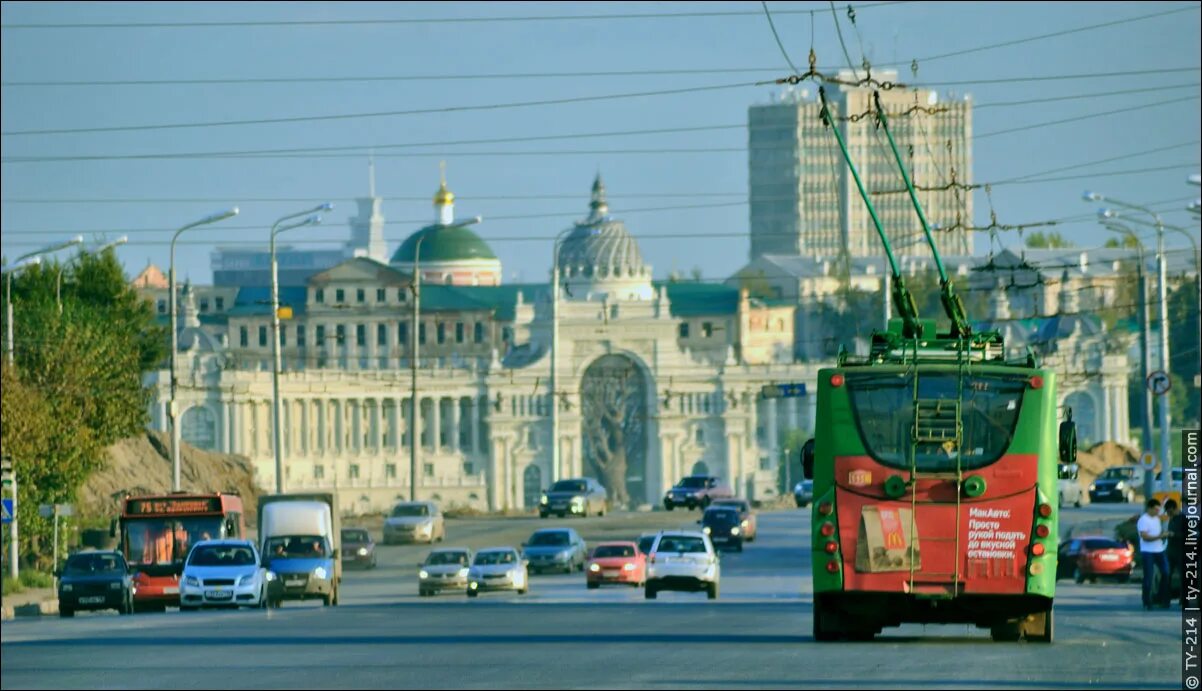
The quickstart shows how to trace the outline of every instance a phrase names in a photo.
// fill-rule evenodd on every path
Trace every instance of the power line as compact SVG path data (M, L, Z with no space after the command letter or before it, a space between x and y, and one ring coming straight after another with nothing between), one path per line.
M591 15L549 15L407 18L389 18L338 20L274 20L252 21L166 22L60 23L18 23L0 24L0 29L19 30L78 29L203 28L329 26L358 26L433 24L497 23L502 22L627 20L736 17L741 16L758 16L760 12L748 11L707 11L703 12L595 14ZM856 5L857 9L863 9L905 4L901 0ZM780 10L778 14L793 15L810 14L812 10Z
M1097 92L1090 93L1002 102L997 102L973 105L976 110L994 107L1007 107L1065 101L1110 97L1114 96L1195 88L1202 86L1195 82L1191 83L1113 91Z
M1112 110L1087 114L1080 116L1006 129L975 135L973 140L978 140L1009 133L1022 132L1037 128L1063 124L1132 111L1149 109L1155 107L1199 99L1201 95L1193 95L1184 97Z
M987 79L940 81L923 82L909 85L917 88L937 86L952 86L1034 82L1043 81L1074 80L1148 75L1155 74L1164 74L1202 71L1202 67L1187 67L1091 73L1083 73L1068 75L1036 76Z
M770 12L765 0L761 0L761 5L765 16L767 20L772 34L781 53L789 67L793 70L793 73L798 74L801 72L792 61L786 50L782 41L777 31Z

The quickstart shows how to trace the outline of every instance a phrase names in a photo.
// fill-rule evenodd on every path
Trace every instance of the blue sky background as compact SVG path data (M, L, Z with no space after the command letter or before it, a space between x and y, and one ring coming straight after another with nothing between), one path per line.
M654 76L259 84L51 87L0 86L2 131L285 117L496 103L751 82L789 73L762 14L740 17L246 27L2 30L2 81L424 75L613 70L779 68L769 72ZM1185 179L1200 168L1199 71L1063 81L985 84L988 79L1192 67L1201 64L1199 3L985 3L911 2L856 10L864 50L875 65L898 61L907 80L911 59L1184 7L1192 9L1168 16L919 64L919 81L972 81L972 85L939 88L989 103L1146 88L1154 91L1013 107L978 108L973 117L977 134L1176 99L1174 103L983 139L974 143L974 181L992 181L1166 146L1172 150L1062 173L1087 178L994 188L993 201L1001 224L1085 215L1098 207L1080 200L1082 189L1097 189L1134 202L1166 202L1166 221L1191 224L1184 201L1199 194ZM377 189L384 202L390 248L430 219L440 157L446 159L458 215L484 215L479 231L504 261L505 281L545 279L554 234L585 213L592 176L601 169L610 191L611 210L636 234L730 233L735 237L688 242L643 238L642 250L658 276L699 266L707 277L727 277L748 258L747 157L743 151L657 155L470 156L479 152L661 148L746 148L747 130L740 129L541 142L424 147L377 157ZM338 158L11 162L0 164L2 251L8 257L78 232L105 230L110 238L135 229L119 255L132 273L152 261L166 268L170 229L232 204L242 208L240 217L191 234L179 251L180 274L207 283L212 246L230 241L265 240L271 221L306 204L255 199L333 199L338 206L321 228L292 233L292 241L345 240L353 198L367 192L366 154ZM501 110L333 121L149 131L1 137L4 157L150 153L373 145L603 131L746 124L748 106L766 100L774 87L748 87L696 93ZM760 12L760 3L5 3L1 23L297 20L600 14L734 10ZM820 67L843 63L827 3L770 2L773 11L815 10L813 31ZM776 23L795 62L803 65L810 45L811 14L776 14ZM1108 236L1088 219L1058 229L1080 246L1099 246ZM19 203L41 199L206 199L199 202ZM860 61L860 42L842 9L839 16L853 59ZM638 213L628 209L719 203L727 206ZM984 192L976 192L976 224L989 223ZM1158 172L1102 176L1097 173L1170 166ZM501 219L525 214L563 214L541 219ZM988 237L976 238L977 253L989 251Z

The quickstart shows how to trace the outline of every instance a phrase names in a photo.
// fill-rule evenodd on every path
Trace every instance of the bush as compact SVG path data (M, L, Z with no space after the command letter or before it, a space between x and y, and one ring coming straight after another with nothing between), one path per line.
M53 587L53 576L50 574L27 569L20 572L20 580L23 587L32 589Z
M3 579L2 594L6 596L8 595L22 592L24 589L20 582L16 579L10 577L6 577Z

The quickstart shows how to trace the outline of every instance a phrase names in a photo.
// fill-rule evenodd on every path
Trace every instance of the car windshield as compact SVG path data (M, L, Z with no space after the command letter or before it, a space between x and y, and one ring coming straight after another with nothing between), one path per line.
M621 545L609 545L607 546L598 546L595 550L593 556L595 558L635 557L635 549L633 546Z
M345 543L366 543L370 541L369 535L366 530L343 530L341 533L342 541Z
M425 564L433 566L438 565L461 565L466 566L468 563L468 556L466 552L433 552L427 558Z
M329 552L326 540L320 536L290 536L288 537L275 537L268 540L265 547L265 556L272 558L322 558Z
M689 553L705 553L707 552L704 540L698 537L686 536L665 536L661 539L656 551L660 552Z
M706 477L687 477L678 482L678 487L687 488L704 488L706 485Z
M554 492L587 492L587 482L578 480L564 480L554 483L549 491Z
M213 545L201 545L192 550L188 560L188 565L209 567L224 566L247 566L256 564L254 552L249 546L239 545L217 544Z
M1082 548L1086 550L1119 549L1123 549L1128 548L1126 544L1115 540L1107 539L1088 539L1083 541Z
M217 515L213 517L128 519L124 521L123 538L125 557L130 563L144 565L168 565L184 561L193 545L202 540L217 539L223 537L221 530L223 519Z
M708 510L703 517L704 524L729 524L738 523L740 519L738 512L733 510L722 510L718 511L712 510Z
M648 536L638 539L638 550L644 554L649 554L656 538L656 536Z
M1124 480L1134 478L1136 469L1128 467L1113 467L1108 469L1102 474L1101 479L1107 479Z
M473 561L474 565L490 565L511 564L516 562L515 554L511 551L498 551L494 552L486 552L478 553Z
M567 532L559 531L551 532L537 532L532 535L528 543L529 546L566 546L571 542Z
M911 452L918 470L932 472L979 468L994 463L1010 446L1029 378L1024 374L959 375L955 373L923 372L916 379L912 370L892 373L848 373L846 380L853 416L866 450L879 463L897 469L909 468ZM955 439L957 426L960 432L958 445Z
M81 554L70 557L65 566L65 572L71 574L95 574L119 572L123 570L123 565L118 555L108 554Z
M720 506L729 507L744 513L749 512L750 508L745 502L734 500L720 500L712 504L712 506Z
M423 517L429 515L428 507L423 504L401 504L394 507L391 517Z

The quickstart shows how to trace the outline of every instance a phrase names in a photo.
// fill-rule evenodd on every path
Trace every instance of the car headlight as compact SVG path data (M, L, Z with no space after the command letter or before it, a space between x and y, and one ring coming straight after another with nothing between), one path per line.
M730 533L732 535L736 536L740 534L740 530L739 527L732 527Z
M1116 483L1115 488L1116 489L1122 489L1126 486L1125 485L1124 481L1120 481Z
M461 568L458 573L458 576L462 578L466 578L469 574L470 570L469 569L465 567L466 568Z
M1096 483L1091 483L1089 487L1089 490L1092 491L1096 491L1097 487L1096 488Z
M321 580L325 580L328 576L327 572L323 567L319 566L314 569L312 573L315 578Z
M542 495L540 499L540 503L541 505L545 505L549 503L548 497L546 495Z
M195 587L200 587L200 582L198 578L191 576L187 576L184 580L185 585Z
M626 571L631 571L635 570L637 564L633 563L627 563L623 565L623 570Z
M474 581L472 581L469 585L470 589L474 590L478 589L478 583Z
M711 529L708 525L703 528L703 532L707 535L711 534Z
M237 586L244 586L252 584L254 582L255 576L254 574L247 574L240 577L237 582Z
M277 574L273 571L268 570L266 573L266 580L269 582L273 581L277 579Z
M61 590L64 592L73 592L73 585L68 583L63 583L65 584L61 584Z
M744 530L748 527L749 523L746 519L741 522L741 526Z
M571 504L583 504L586 499L582 496L574 496L571 500Z
M597 564L593 563L588 566L590 571L595 573L601 571L601 567Z
M429 573L425 570L424 569L419 571L419 578L421 579L425 579L429 578Z
M359 556L367 556L368 552L367 548L365 547L360 547L357 552Z

